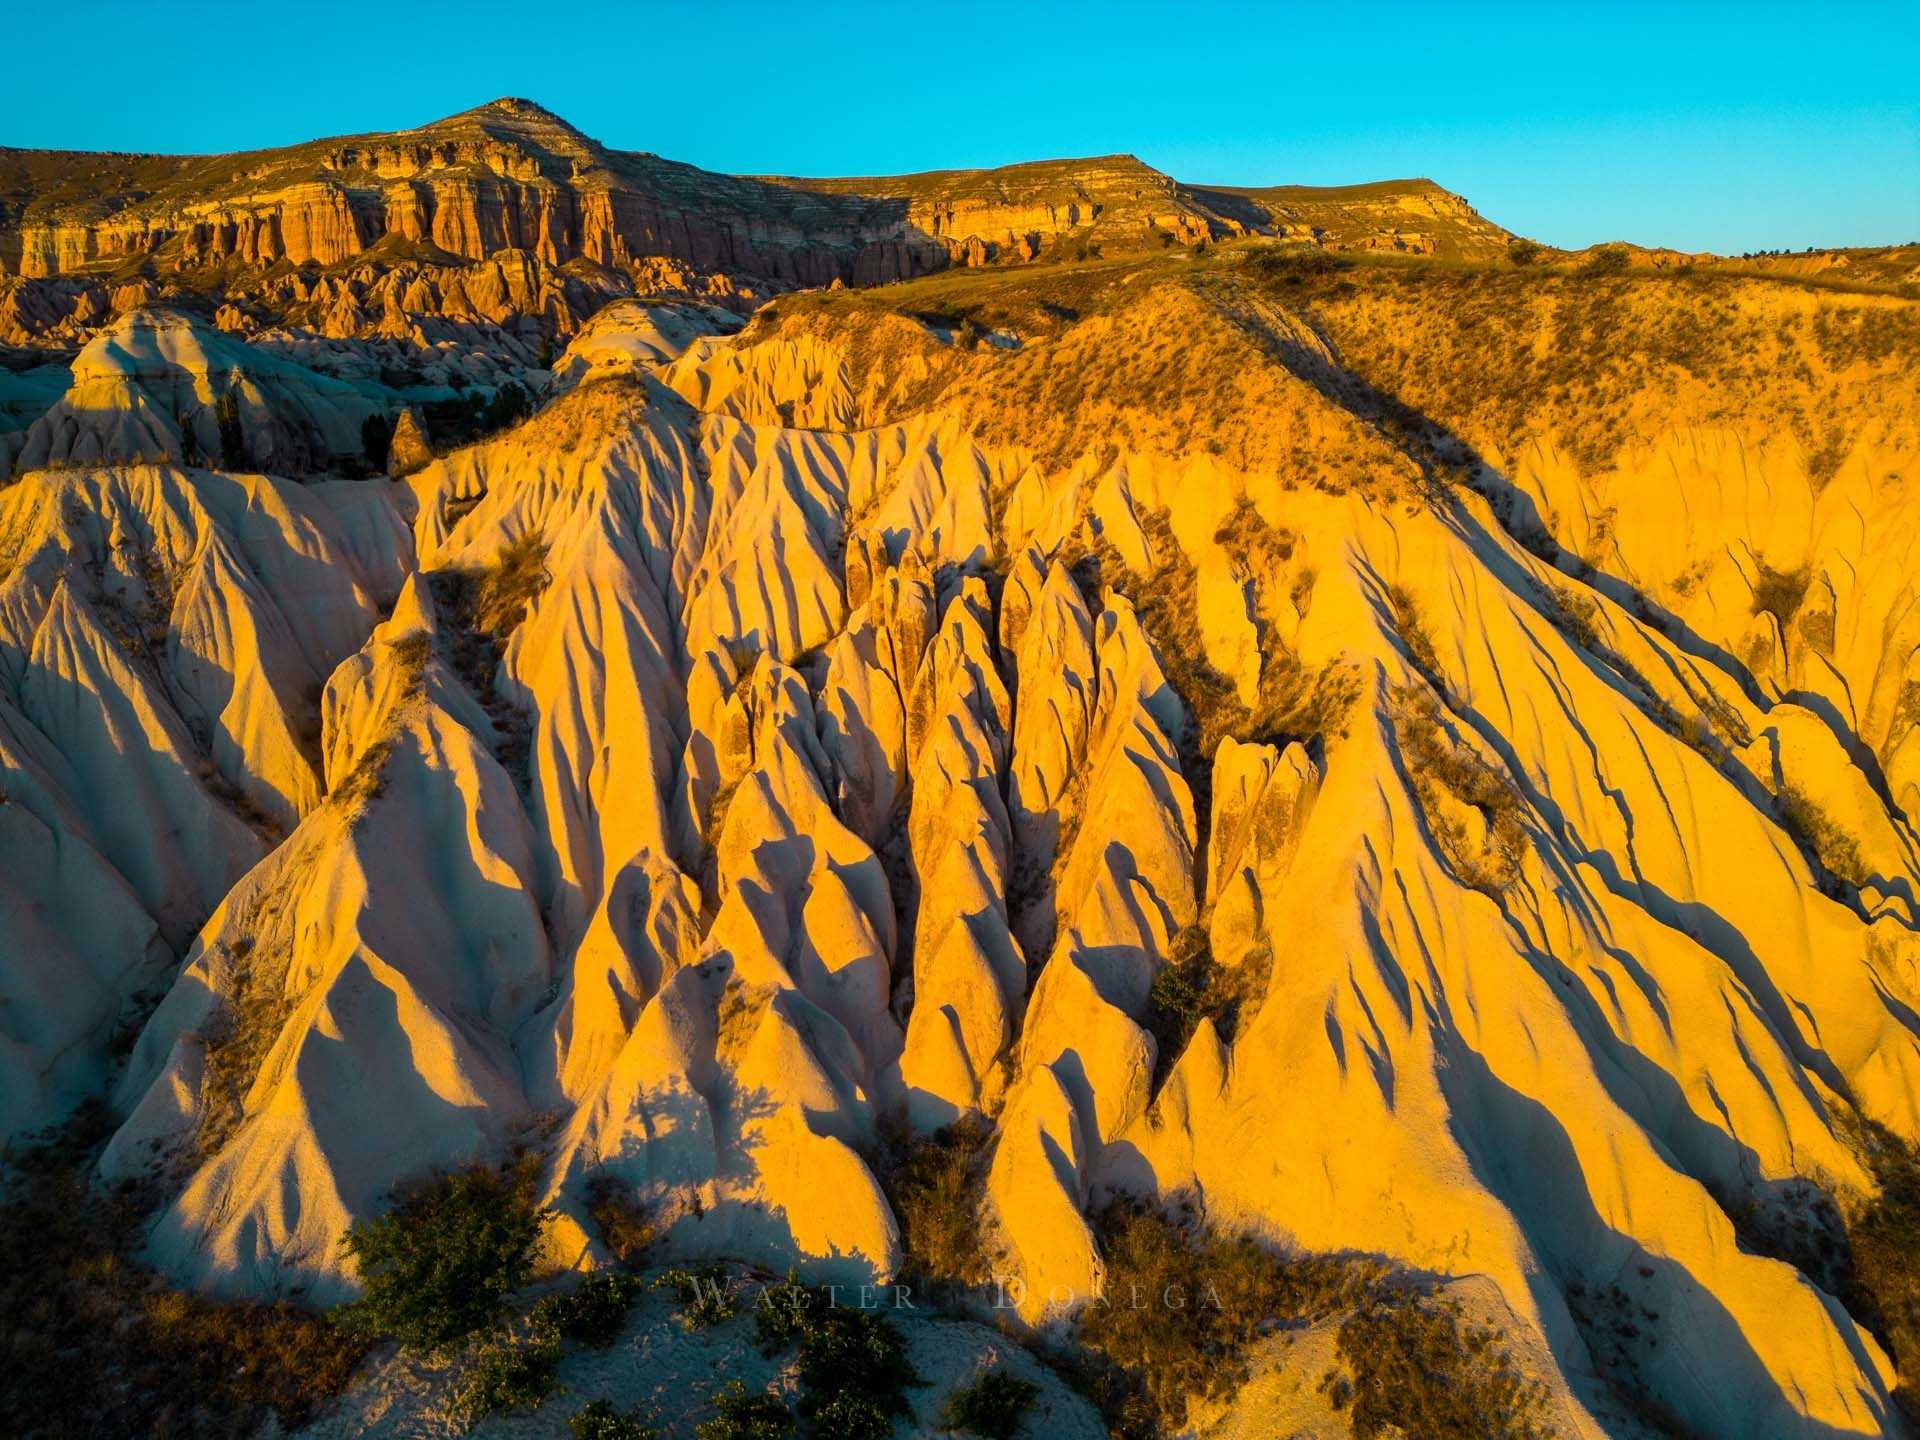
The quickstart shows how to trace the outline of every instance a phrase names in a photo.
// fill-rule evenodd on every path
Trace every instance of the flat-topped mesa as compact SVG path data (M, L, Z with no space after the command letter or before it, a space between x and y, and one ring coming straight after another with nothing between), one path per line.
M413 129L323 140L281 149L190 159L5 153L1 162L0 265L32 279L147 263L161 270L215 266L340 265L391 238L473 260L518 248L556 265L579 259L618 269L656 257L777 284L882 283L961 264L1032 259L1056 237L1078 231L1142 242L1156 232L1188 242L1240 233L1249 228L1130 154L877 178L803 179L720 175L646 153L610 150L531 101L506 98Z
M975 242L973 264L1007 251L1021 259L1032 259L1045 241L1080 229L1111 233L1160 231L1188 243L1242 233L1250 227L1204 201L1176 180L1128 153L1094 157L1019 163L994 168L933 171L894 177L804 178L776 177L777 183L825 193L868 196L904 204L902 219L907 230L950 241Z
M1257 187L1197 186L1192 193L1255 230L1338 249L1408 253L1459 259L1484 259L1501 254L1516 237L1478 213L1467 200L1426 178L1418 178L1333 186L1279 185Z
M476 261L503 249L522 249L556 265L579 259L617 267L652 256L790 284L818 284L850 276L855 253L872 231L865 202L833 200L705 172L647 155L611 152L529 101L501 100L413 130L321 141L285 149L215 157L168 171L160 162L152 188L126 186L117 166L106 165L102 185L116 200L57 184L30 155L1 177L20 195L16 234L8 237L0 211L0 261L33 278L146 258L162 269L220 265L336 265L362 254L390 235ZM93 170L95 157L66 157Z

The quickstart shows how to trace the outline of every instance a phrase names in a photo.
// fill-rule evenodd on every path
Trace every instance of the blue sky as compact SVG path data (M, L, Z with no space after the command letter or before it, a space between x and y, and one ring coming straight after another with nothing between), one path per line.
M1720 252L1920 240L1920 3L1451 5L1442 0L1357 5L825 4L358 4L12 3L4 22L10 52L36 60L9 68L0 145L206 152L417 124L506 93L534 97L603 142L729 171L862 175L1128 150L1186 180L1220 183L1335 183L1426 174L1510 228L1566 247L1618 238Z

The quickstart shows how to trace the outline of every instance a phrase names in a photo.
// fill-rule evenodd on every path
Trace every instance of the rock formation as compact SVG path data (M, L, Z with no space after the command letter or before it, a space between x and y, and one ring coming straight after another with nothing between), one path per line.
M972 1206L991 1271L1019 1287L1006 1324L1058 1339L1105 1278L1104 1207L1121 1199L1290 1251L1377 1256L1498 1319L1545 1388L1558 1433L1637 1435L1635 1410L1710 1436L1888 1434L1904 1358L1878 1313L1799 1237L1884 1199L1874 1146L1920 1145L1916 684L1914 303L1746 277L1296 267L1275 247L1161 249L1077 273L1073 307L1008 265L879 294L852 288L783 300L751 325L688 292L639 300L583 265L665 255L796 283L857 274L868 182L799 187L726 243L622 187L649 174L691 208L698 175L606 151L513 102L413 132L302 148L302 171L206 210L144 202L33 229L34 271L166 237L193 256L336 260L400 240L460 255L273 276L314 325L236 297L221 321L80 278L13 288L5 324L85 347L52 377L28 366L1 389L19 464L0 506L0 1126L17 1138L97 1100L113 1118L96 1177L156 1188L143 1254L174 1284L224 1296L336 1302L359 1285L341 1239L422 1172L528 1154L555 1267L609 1262L594 1198L611 1190L654 1217L663 1253L869 1283L899 1274L910 1248L892 1165L957 1120L988 1136ZM1048 200L922 176L900 223L945 241L1036 228ZM1106 161L1064 179L1110 220L1130 202L1178 231L1182 191ZM1278 1346L1219 1423L1273 1429L1298 1362ZM511 378L535 399L447 441L434 424L495 405ZM380 435L390 471L320 476ZM1579 334L1590 384L1568 387L1554 338ZM454 387L394 365L430 353Z

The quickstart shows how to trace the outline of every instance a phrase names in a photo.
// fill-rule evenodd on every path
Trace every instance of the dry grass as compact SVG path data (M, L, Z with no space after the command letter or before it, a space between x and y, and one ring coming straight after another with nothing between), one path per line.
M1231 1044L1243 1014L1251 1014L1265 997L1273 962L1272 950L1263 943L1237 965L1224 967L1214 958L1204 922L1185 927L1175 938L1166 962L1156 975L1150 988L1147 1027L1156 1040L1157 1056L1153 1084L1155 1091L1186 1049L1202 1018L1211 1021L1223 1042Z
M1920 1392L1914 1381L1920 1374L1920 1149L1886 1128L1851 1111L1840 1114L1840 1126L1874 1179L1877 1193L1846 1206L1844 1214L1851 1283L1842 1293L1852 1311L1874 1330L1893 1357L1901 1379L1894 1396L1908 1418L1920 1423Z
M1080 1382L1105 1413L1111 1432L1122 1440L1147 1440L1181 1430L1193 1399L1228 1399L1250 1376L1250 1347L1266 1333L1333 1317L1357 1307L1382 1277L1381 1268L1365 1260L1323 1257L1283 1258L1244 1238L1226 1239L1208 1234L1190 1215L1177 1222L1148 1207L1121 1202L1095 1217L1105 1272L1104 1296L1083 1310L1078 1321Z
M905 1271L919 1291L939 1300L953 1300L990 1281L990 1257L982 1222L986 1176L994 1136L990 1124L971 1116L928 1136L906 1142L885 1174L885 1188L902 1232Z
M1434 843L1454 875L1465 884L1495 897L1518 880L1527 842L1520 797L1508 779L1451 732L1452 721L1432 694L1405 689L1396 694L1391 715L1406 775ZM1477 813L1481 825L1477 834L1462 817L1462 810Z
M1393 613L1395 628L1415 667L1436 690L1443 694L1447 693L1445 677L1434 645L1414 598L1403 586L1390 586L1387 593Z
M1337 732L1358 696L1357 676L1341 665L1310 673L1272 632L1262 636L1256 698L1248 705L1233 679L1217 670L1208 659L1200 631L1197 570L1171 531L1167 511L1151 511L1140 518L1156 567L1149 577L1136 576L1102 537L1090 553L1085 588L1097 591L1096 576L1129 596L1167 675L1191 715L1194 729L1182 750L1188 776L1208 762L1223 739L1281 741ZM1265 559L1268 578L1285 578L1281 568L1292 555L1292 537L1264 524L1249 505L1231 515L1224 529L1257 559Z
M636 1269L645 1265L659 1234L652 1212L634 1196L630 1188L610 1176L593 1177L586 1188L586 1210L608 1250L619 1265Z
M1825 874L1822 879L1837 879L1857 889L1874 878L1862 855L1856 838L1830 817L1817 800L1805 791L1790 784L1784 784L1776 797L1778 811L1782 824Z
M154 1197L129 1190L104 1191L88 1184L92 1165L110 1129L104 1110L89 1105L54 1137L11 1154L0 1222L0 1433L56 1440L135 1434L163 1439L252 1436L270 1415L289 1429L304 1423L346 1387L367 1345L312 1313L284 1304L226 1303L170 1291L136 1257Z
M1186 1432L1194 1402L1227 1402L1250 1378L1254 1345L1271 1335L1338 1320L1337 1366L1320 1381L1360 1436L1459 1437L1463 1440L1545 1440L1546 1391L1519 1374L1498 1331L1466 1322L1457 1306L1433 1296L1429 1286L1364 1256L1280 1255L1249 1239L1210 1234L1183 1201L1176 1216L1137 1203L1119 1202L1095 1217L1105 1270L1105 1292L1078 1319L1077 1380L1101 1407L1116 1440L1152 1440Z
M298 996L289 990L288 954L275 945L263 948L253 935L244 935L226 946L218 1017L206 1028L200 1117L193 1141L200 1156L212 1156L225 1147L245 1118L245 1100L296 1004Z
M551 581L546 565L547 546L539 534L529 533L505 544L492 563L478 568L437 571L427 575L441 623L440 638L448 663L478 698L494 724L496 759L525 786L530 753L530 724L526 715L498 691L496 680L509 639Z
M1556 1433L1546 1421L1548 1393L1544 1386L1519 1372L1496 1330L1464 1321L1457 1305L1417 1293L1384 1292L1341 1322L1336 1339L1340 1368L1323 1379L1323 1389L1350 1420L1355 1440L1374 1440L1378 1437L1456 1437L1460 1440L1548 1440Z
M1756 577L1750 612L1757 616L1764 613L1773 615L1780 625L1783 635L1790 634L1793 622L1803 603L1810 583L1810 572L1805 566L1793 571L1776 571L1761 562L1756 564Z

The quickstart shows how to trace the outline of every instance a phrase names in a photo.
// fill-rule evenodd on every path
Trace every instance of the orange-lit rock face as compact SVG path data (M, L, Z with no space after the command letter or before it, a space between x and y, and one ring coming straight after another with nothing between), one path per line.
M1540 1380L1557 1434L1612 1434L1623 1392L1703 1435L1864 1436L1890 1430L1896 1366L1837 1274L1762 1239L1821 1221L1808 1186L1856 1213L1874 1191L1860 1127L1920 1142L1917 801L1914 302L1744 277L1308 262L1253 241L1022 269L1003 247L1120 224L1216 241L1255 224L1229 194L1181 188L1125 158L900 182L890 214L879 181L790 182L784 209L728 211L753 185L657 165L652 191L542 112L499 106L408 136L325 142L291 181L272 164L197 220L204 262L339 251L348 262L234 273L217 305L112 269L0 281L0 338L47 354L0 389L0 1064L0 1130L13 1137L102 1098L116 1126L99 1171L160 1189L147 1255L173 1281L239 1297L352 1295L342 1236L415 1176L532 1147L555 1264L610 1260L588 1198L604 1186L651 1211L666 1259L721 1258L859 1283L898 1274L910 1240L885 1177L905 1145L965 1118L989 1135L970 1204L1014 1326L1067 1318L1110 1273L1100 1213L1121 1197L1307 1252L1366 1254L1433 1278ZM1460 255L1492 241L1456 196L1405 185L1244 196L1348 249ZM1333 1325L1258 1354L1252 1384L1202 1417L1250 1433L1345 1433L1317 1384L1332 1363ZM791 295L743 325L754 275L793 285L946 266L956 253L975 267L886 290ZM73 256L152 237L122 215L65 242Z
M789 286L883 283L946 267L1033 258L1050 240L1069 233L1110 231L1128 244L1158 231L1182 242L1244 232L1245 222L1213 212L1169 178L1128 157L874 181L767 181L708 174L650 156L612 153L526 102L502 101L407 134L317 144L238 159L230 171L202 170L93 213L84 205L44 218L28 215L17 230L18 274L39 279L148 254L163 266L341 264L392 237L479 261L503 249L522 250L556 266L578 258L618 268L652 256Z

